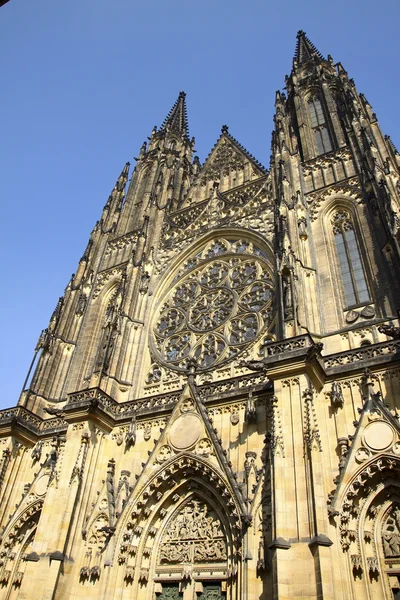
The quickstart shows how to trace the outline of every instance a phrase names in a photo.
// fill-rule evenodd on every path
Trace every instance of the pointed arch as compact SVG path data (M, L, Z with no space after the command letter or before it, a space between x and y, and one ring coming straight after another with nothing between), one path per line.
M273 256L270 245L260 236L242 229L231 228L223 231L212 231L195 242L177 256L166 276L161 279L154 294L150 340L151 355L166 368L180 373L185 372L188 359L195 358L201 371L230 361L259 340L263 332L267 333L272 325L273 308L272 301L276 287Z
M220 579L225 580L234 577L237 572L242 541L242 524L240 516L240 509L230 484L216 468L199 456L189 453L182 453L161 465L144 486L137 490L132 499L126 506L116 533L115 560L122 567L119 577L134 586L152 585L154 581L170 580L172 571L177 580L195 577L194 571L196 550L191 550L191 560L183 560L189 556L182 548L182 556L176 555L176 564L172 556L170 565L161 559L161 546L169 526L186 507L188 512L197 506L196 510L209 511L211 520L221 523L220 529L214 527L215 541L196 555L204 558L201 568L204 578L211 569L206 567L213 564L214 572L218 565ZM189 545L193 546L194 542L192 539Z
M25 558L32 552L32 544L34 540L44 501L36 499L27 506L13 518L5 530L1 539L0 548L1 563L0 570L0 585L3 589L3 591L18 588L22 582L26 566Z
M400 457L386 454L381 454L363 463L343 488L339 490L334 501L342 549L346 557L348 568L359 579L365 578L369 585L378 587L389 593L389 570L392 574L400 577ZM399 528L395 527L391 532L384 528L390 516L395 511L399 518ZM390 555L390 545L393 541L394 556ZM389 542L389 538L392 534L397 537Z
M312 141L314 149L314 155L317 156L327 153L333 150L332 133L331 135L324 98L322 93L316 91L311 92L306 99L308 118L311 132L313 136Z
M108 340L112 323L117 317L117 311L114 305L123 281L126 271L122 268L115 268L99 274L93 296L94 302L87 314L87 324L92 333L92 343L88 346L89 350L86 363L86 369L90 372L85 374L86 376L100 370L99 363L104 364L104 355L108 349ZM100 356L102 347L103 346L103 356ZM110 359L110 352L108 358Z
M372 280L366 250L362 243L363 238L359 212L354 201L348 198L336 197L327 204L321 216L323 221L325 239L330 254L335 260L329 264L334 271L332 275L334 281L340 282L340 299L339 304L340 308L348 308L372 302L371 297L370 283Z

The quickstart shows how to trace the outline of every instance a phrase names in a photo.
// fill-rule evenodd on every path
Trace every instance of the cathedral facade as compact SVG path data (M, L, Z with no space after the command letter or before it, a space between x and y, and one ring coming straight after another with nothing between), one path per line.
M185 95L182 91L164 122L141 148L130 176L127 162L94 228L79 264L37 345L33 373L15 408L0 411L0 599L222 600L351 599L387 600L400 597L400 426L397 408L400 397L400 218L400 156L389 137L383 135L370 104L340 64L323 57L303 32L299 31L291 75L286 79L286 93L277 92L269 171L261 165L225 127L204 163L193 157L194 140L189 137Z

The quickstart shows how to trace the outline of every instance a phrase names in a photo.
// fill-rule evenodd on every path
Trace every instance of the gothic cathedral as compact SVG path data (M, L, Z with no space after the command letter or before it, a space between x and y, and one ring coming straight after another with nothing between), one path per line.
M264 168L225 127L204 163L193 157L194 139L189 137L185 95L182 91L161 127L142 145L131 174L126 163L92 232L79 264L37 345L33 373L15 408L0 411L0 599L193 600L383 599L400 598L400 358L400 156L389 137L382 134L375 113L340 63L324 58L301 30L285 94L277 91L270 168Z

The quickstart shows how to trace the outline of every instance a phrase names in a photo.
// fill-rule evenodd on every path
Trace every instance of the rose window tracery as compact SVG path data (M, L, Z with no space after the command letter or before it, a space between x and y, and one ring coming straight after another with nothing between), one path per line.
M271 323L271 308L273 297L273 279L272 270L264 251L253 243L248 241L219 239L212 242L194 256L187 260L173 281L173 287L167 292L153 328L152 339L154 354L170 368L180 371L186 370L189 359L196 359L199 370L205 370L235 357L249 344L255 341L261 333L267 329Z

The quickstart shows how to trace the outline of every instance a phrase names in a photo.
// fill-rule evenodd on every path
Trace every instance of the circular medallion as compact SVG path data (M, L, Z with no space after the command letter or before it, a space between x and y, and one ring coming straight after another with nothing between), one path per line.
M35 487L35 491L38 496L41 496L45 494L47 490L49 482L49 475L45 474L39 478L37 482Z
M365 430L364 437L365 442L371 449L379 451L383 450L393 443L394 438L394 434L392 429L386 422L382 421L376 421L367 425Z
M203 432L203 428L200 420L198 416L194 414L184 413L174 421L170 430L169 439L171 444L176 450L181 451L192 447L200 438Z
M359 463L363 462L369 458L370 454L369 450L368 450L365 448L359 448L355 455L355 458L358 463Z

